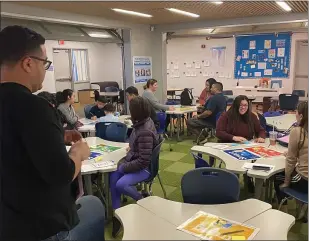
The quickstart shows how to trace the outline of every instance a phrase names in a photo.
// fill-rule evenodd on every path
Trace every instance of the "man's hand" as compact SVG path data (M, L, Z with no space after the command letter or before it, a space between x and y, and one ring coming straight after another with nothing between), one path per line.
M258 138L254 140L256 141L254 142L259 143L265 143L265 139L263 138Z
M64 136L64 141L66 145L71 144L72 144L81 140L82 139L82 135L78 131L74 130L66 130Z
M75 173L73 179L74 180L81 170L81 165L82 161L87 160L90 155L90 149L87 143L82 140L79 141L73 144L69 152L69 155L72 161L74 162L75 166Z
M281 189L289 187L290 184L289 183L285 181L285 182L278 187Z
M243 137L238 136L234 136L233 139L233 141L238 142L242 142L247 141L247 139Z

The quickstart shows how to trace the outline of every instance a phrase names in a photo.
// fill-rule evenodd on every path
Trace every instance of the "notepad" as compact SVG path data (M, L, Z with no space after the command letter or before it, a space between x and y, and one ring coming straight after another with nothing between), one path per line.
M93 166L97 168L111 167L115 165L115 162L113 161L102 161L98 162L92 163Z
M265 167L269 167L271 169L269 170L264 172L268 172L274 169L275 166L273 165L262 164L256 163L244 163L244 165L242 167L243 169L252 170L254 165L259 166ZM265 170L261 170L259 171L263 171Z

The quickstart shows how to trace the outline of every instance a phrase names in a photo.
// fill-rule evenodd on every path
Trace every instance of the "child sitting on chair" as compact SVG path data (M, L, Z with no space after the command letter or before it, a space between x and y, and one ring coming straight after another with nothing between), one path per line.
M118 163L118 169L110 174L110 184L112 200L112 206L114 210L120 208L121 202L121 195L123 194L129 196L135 200L141 199L142 195L137 190L135 186L136 184L148 179L150 175L149 167L154 147L159 144L159 137L153 122L150 117L150 107L147 101L141 97L136 97L131 100L129 107L133 124L133 130L129 140L129 146L127 150L127 154L123 162ZM113 218L113 236L117 230L118 231L117 219Z
M119 122L119 118L116 116L115 115L115 108L111 103L107 103L109 104L106 104L103 108L105 115L106 116L100 117L99 121L102 122Z

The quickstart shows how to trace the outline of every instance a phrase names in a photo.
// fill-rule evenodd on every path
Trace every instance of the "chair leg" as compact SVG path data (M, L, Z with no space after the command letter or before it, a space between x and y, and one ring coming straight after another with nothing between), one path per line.
M283 203L289 199L290 198L286 197L284 198L283 198L279 205L278 210L280 211L283 204Z
M166 191L162 183L159 173L158 172L157 176L162 189L164 196L165 199L167 199Z
M198 136L196 140L197 145L199 145L200 141L200 137L201 137L205 130L206 129L202 129L202 130Z
M165 132L164 135L168 141L170 141L169 137ZM169 147L170 151L173 151L171 144L172 143L169 143Z

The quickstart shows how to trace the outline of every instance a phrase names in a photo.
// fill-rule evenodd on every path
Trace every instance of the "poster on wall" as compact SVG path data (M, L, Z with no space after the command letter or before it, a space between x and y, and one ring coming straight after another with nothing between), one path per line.
M142 83L146 82L150 79L152 78L152 58L148 56L133 56L133 73L134 83Z
M224 67L225 63L225 55L226 47L224 46L222 47L212 47L211 50L212 60L213 62L217 62L218 65L222 67Z

